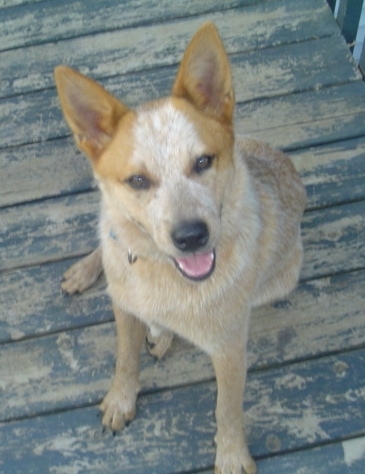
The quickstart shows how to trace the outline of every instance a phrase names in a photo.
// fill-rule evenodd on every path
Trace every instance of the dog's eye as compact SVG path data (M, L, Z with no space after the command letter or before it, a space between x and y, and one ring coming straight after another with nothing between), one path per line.
M210 155L203 155L198 158L197 159L194 166L194 171L198 174L202 174L203 172L211 167L213 160L214 157Z
M136 190L146 190L150 188L151 184L150 180L144 176L142 175L134 175L129 178L126 181L130 187L131 187Z

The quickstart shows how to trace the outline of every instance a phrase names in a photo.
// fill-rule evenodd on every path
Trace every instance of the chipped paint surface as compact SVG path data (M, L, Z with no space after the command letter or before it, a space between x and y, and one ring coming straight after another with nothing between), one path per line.
M342 444L344 455L345 462L348 467L352 466L359 461L365 460L365 438L356 439L343 442Z
M329 12L314 0L308 0L305 6L297 2L283 2L283 0L275 0L268 3L244 7L241 11L229 10L223 15L219 12L190 18L188 22L180 20L153 25L145 29L142 38L139 29L118 29L98 35L33 46L19 49L17 60L8 50L2 53L7 65L0 82L0 96L8 95L10 90L13 94L48 87L53 83L52 71L55 57L59 58L59 63L78 65L83 71L95 77L115 75L153 66L165 66L178 63L186 42L204 21L214 21L219 28L224 39L228 52L232 53L238 50L250 50L258 46L264 47L283 42L295 42L309 39L312 35L321 36L335 31L334 26L328 19ZM308 34L307 22L314 12L318 12L318 18L324 20L312 23L312 33ZM98 61L100 44L104 44L103 61ZM19 69L19 64L28 65L23 71ZM244 31L246 35L237 35L236 31ZM293 24L292 28L286 27Z
M308 407L303 410L302 416L300 420L296 420L290 421L286 423L288 430L291 433L295 436L306 439L310 444L320 440L327 440L331 439L330 435L323 429L321 425L323 421L320 415L312 408Z
M63 333L61 333L57 338L56 342L60 356L68 367L76 372L79 368L78 361L74 357L74 348L75 342L71 335Z
M113 438L110 433L102 434L102 429L96 416L96 407L67 411L41 418L0 425L0 455L6 467L10 461L15 472L20 472L21 460L14 459L12 450L15 442L23 442L23 453L31 459L42 459L51 470L61 465L66 469L77 466L89 466L89 472L96 472L102 466L108 466L104 472L114 472L117 467L125 472L140 472L147 463L150 469L166 473L196 466L208 466L213 454L212 438L215 428L213 413L217 387L212 381L139 397L137 417L128 429ZM335 404L322 411L325 395L325 387L332 383L331 369L337 362L337 357L329 357L292 365L300 380L306 380L306 388L295 386L289 392L283 383L275 389L275 380L286 380L286 367L249 375L245 404L247 429L252 452L256 456L266 456L271 452L294 452L305 443L328 442L330 436L346 436L353 428L361 430L364 422L365 400L360 395L349 408L345 395L347 385L361 389L363 384L358 369L365 362L365 352L361 350L345 354L341 358L349 368L346 381L340 380L333 387L338 396ZM354 465L361 459L363 443L343 447L347 452L345 459ZM346 422L349 417L353 420L351 424Z

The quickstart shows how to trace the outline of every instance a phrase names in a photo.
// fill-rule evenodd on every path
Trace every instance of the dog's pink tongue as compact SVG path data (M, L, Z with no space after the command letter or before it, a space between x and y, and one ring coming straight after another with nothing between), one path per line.
M197 279L202 278L208 274L212 269L214 262L214 252L212 251L205 254L198 255L194 254L187 257L180 258L176 258L176 261L182 272L191 278Z

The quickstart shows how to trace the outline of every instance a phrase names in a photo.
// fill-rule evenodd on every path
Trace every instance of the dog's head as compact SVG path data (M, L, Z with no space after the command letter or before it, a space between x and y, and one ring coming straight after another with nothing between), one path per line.
M221 235L221 216L224 205L224 197L233 173L233 120L234 98L229 61L216 29L211 23L202 26L192 39L184 54L170 97L145 104L135 110L131 110L90 79L71 69L59 65L55 72L56 82L64 115L74 135L77 145L91 160L95 176L99 182L108 211L113 213L113 223L132 226L162 254L174 261L177 267L186 277L196 280L207 278L214 270L216 254Z

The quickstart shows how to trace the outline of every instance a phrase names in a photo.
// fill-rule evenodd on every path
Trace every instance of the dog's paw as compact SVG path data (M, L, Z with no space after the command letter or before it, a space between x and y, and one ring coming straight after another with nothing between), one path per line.
M165 354L170 347L173 339L173 333L167 330L163 330L157 335L153 335L153 331L149 330L146 337L146 346L147 350L151 356L155 357L160 360Z
M136 412L136 401L138 390L128 389L130 390L123 389L115 385L113 386L104 399L100 406L100 409L103 413L102 423L104 427L112 430L113 432L122 430L127 425L134 419Z
M238 458L236 459L227 459L226 463L225 461L218 463L217 465L217 460L215 467L214 474L254 474L257 472L256 465L252 458L249 460L246 459L244 460Z
M217 454L215 463L215 467L214 474L256 474L256 465L254 461L250 455L248 450L245 446L238 449L234 449L220 450L218 447Z
M99 247L96 250L73 265L64 273L61 285L62 290L68 294L81 293L93 285L101 274L102 270L101 251Z

